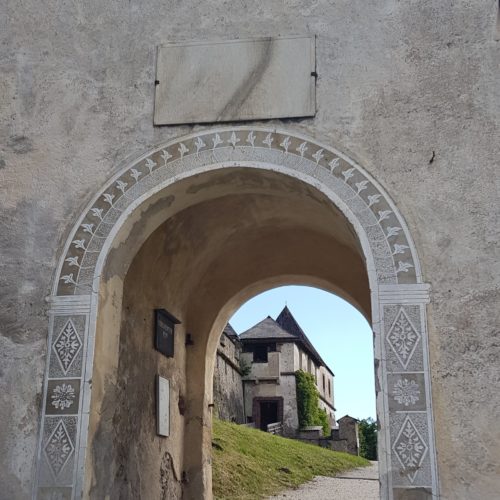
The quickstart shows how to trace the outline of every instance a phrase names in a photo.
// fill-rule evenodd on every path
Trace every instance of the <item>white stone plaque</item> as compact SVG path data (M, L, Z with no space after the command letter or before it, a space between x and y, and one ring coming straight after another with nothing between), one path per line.
M158 47L154 120L155 125L232 121L315 116L315 37L293 37L289 38L271 38L214 42L192 42L168 44Z
M157 405L157 434L161 436L169 436L169 426L170 416L169 412L170 408L170 395L169 380L157 375L157 385L156 383L157 393L156 397Z

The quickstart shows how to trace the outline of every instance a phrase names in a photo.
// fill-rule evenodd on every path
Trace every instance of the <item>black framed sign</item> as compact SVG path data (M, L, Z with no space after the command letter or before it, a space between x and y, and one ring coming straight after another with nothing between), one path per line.
M155 348L164 355L168 357L174 357L174 335L175 325L181 323L180 321L164 309L155 309L155 335L154 342Z

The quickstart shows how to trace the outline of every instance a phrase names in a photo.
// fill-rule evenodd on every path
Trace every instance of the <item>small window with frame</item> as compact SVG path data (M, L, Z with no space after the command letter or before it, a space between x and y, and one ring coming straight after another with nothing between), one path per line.
M268 361L268 346L264 344L260 344L262 345L256 345L254 346L253 355L253 362L256 363L267 363Z

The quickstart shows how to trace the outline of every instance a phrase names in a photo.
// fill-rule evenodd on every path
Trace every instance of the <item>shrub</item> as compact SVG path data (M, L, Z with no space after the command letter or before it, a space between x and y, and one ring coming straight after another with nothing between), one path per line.
M325 436L329 436L331 432L330 424L327 412L324 409L318 408L317 418L317 422L319 422L315 425L321 425L323 428L323 435Z
M359 431L360 449L360 456L370 460L377 460L377 423L371 418L361 420L358 427Z

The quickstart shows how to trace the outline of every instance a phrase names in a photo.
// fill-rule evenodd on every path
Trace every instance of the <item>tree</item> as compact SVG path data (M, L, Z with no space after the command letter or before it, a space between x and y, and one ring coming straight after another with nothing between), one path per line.
M360 455L365 458L371 460L377 460L377 422L370 418L361 420L358 426L359 431L360 451Z

